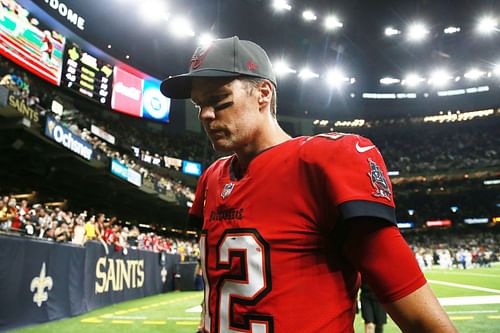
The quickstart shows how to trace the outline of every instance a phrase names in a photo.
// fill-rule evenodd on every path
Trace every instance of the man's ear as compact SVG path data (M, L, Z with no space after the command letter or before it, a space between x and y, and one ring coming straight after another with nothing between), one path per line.
M259 85L258 94L258 99L259 109L263 109L266 105L270 105L271 103L273 92L274 87L270 81L265 80Z

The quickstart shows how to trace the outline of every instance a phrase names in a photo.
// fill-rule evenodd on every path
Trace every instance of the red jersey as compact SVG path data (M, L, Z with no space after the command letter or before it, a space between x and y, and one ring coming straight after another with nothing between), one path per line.
M353 332L354 306L359 284L359 273L341 254L340 246L335 241L336 228L342 220L362 216L371 216L395 223L394 204L391 186L381 154L368 139L352 134L333 133L307 137L294 138L263 151L251 161L244 175L239 180L234 176L233 167L237 166L237 156L220 159L212 164L200 178L190 215L203 219L203 229L200 241L201 256L205 282L205 330L212 333L227 332L274 332L278 333L293 332L307 333L320 332Z

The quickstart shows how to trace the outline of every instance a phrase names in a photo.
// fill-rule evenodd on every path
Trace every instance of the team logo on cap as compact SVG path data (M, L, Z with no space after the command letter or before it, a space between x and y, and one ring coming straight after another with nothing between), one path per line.
M228 197L231 193L234 187L234 183L229 183L225 185L221 194L222 199L224 199Z
M208 45L198 47L195 51L192 57L191 62L191 69L196 69L200 67L207 55L212 45L208 43Z
M253 71L255 71L257 68L258 67L257 64L255 64L252 60L248 60L247 62L247 66L248 70Z
M389 186L384 174L378 165L370 158L368 158L369 165L371 170L368 174L371 180L373 188L376 190L371 194L376 197L381 197L386 199L390 201L392 194L390 190Z

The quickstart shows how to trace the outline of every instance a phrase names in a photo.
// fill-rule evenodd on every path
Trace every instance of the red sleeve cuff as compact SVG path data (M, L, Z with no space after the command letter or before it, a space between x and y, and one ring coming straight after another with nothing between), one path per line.
M396 226L389 225L380 220L367 218L357 218L348 221L348 230L346 241L344 245L344 253L350 261L358 270L377 296L378 300L383 303L390 303L398 300L410 294L424 285L427 281L417 263L414 255Z

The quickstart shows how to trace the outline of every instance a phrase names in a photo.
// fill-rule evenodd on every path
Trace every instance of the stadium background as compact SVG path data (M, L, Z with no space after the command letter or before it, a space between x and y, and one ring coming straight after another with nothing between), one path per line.
M213 152L198 123L190 102L170 101L158 95L158 79L184 71L192 51L206 31L219 38L235 35L256 41L267 49L279 73L278 110L280 124L293 136L335 131L357 133L371 138L384 154L396 195L397 215L403 232L437 293L461 332L494 332L499 319L500 269L497 265L500 215L499 94L500 33L494 19L500 12L496 2L485 2L480 9L466 1L431 3L424 1L385 1L374 3L343 2L333 7L328 1L292 2L290 10L277 11L272 1L164 1L164 12L152 0L139 7L131 1L3 1L1 10L0 81L0 193L5 207L14 209L6 222L2 222L1 245L9 248L0 259L2 285L16 286L9 293L3 289L2 295L26 296L26 308L15 309L24 313L46 310L51 299L36 306L29 291L29 282L41 273L42 261L34 255L8 256L40 242L42 248L56 244L61 253L89 251L90 244L107 249L106 257L129 258L137 251L155 255L168 252L170 267L163 276L159 273L166 263L152 264L158 272L152 293L194 289L194 281L182 277L195 274L199 226L187 225L186 216L199 173L218 156ZM183 291L113 305L67 320L29 328L34 331L119 329L123 326L145 331L192 332L196 322L200 293ZM74 245L75 228L104 212L103 229L111 229L106 246L95 240L84 246ZM422 41L410 41L406 25L419 18L428 22ZM137 294L115 291L114 297L70 315L137 297ZM13 322L0 315L0 330L44 321L48 318ZM14 260L23 261L34 273L11 270ZM332 11L338 15L330 30L325 30L323 19ZM317 20L303 21L303 9L315 10ZM179 26L180 12L192 18L192 26ZM13 298L3 297L1 309L7 309ZM72 136L68 149L59 138ZM395 34L383 34L390 24ZM49 319L59 319L68 316L60 313ZM480 20L490 15L489 25ZM128 257L122 253L125 247L131 252ZM451 26L460 31L446 33ZM73 230L65 234L63 224ZM12 284L12 279L28 282Z

